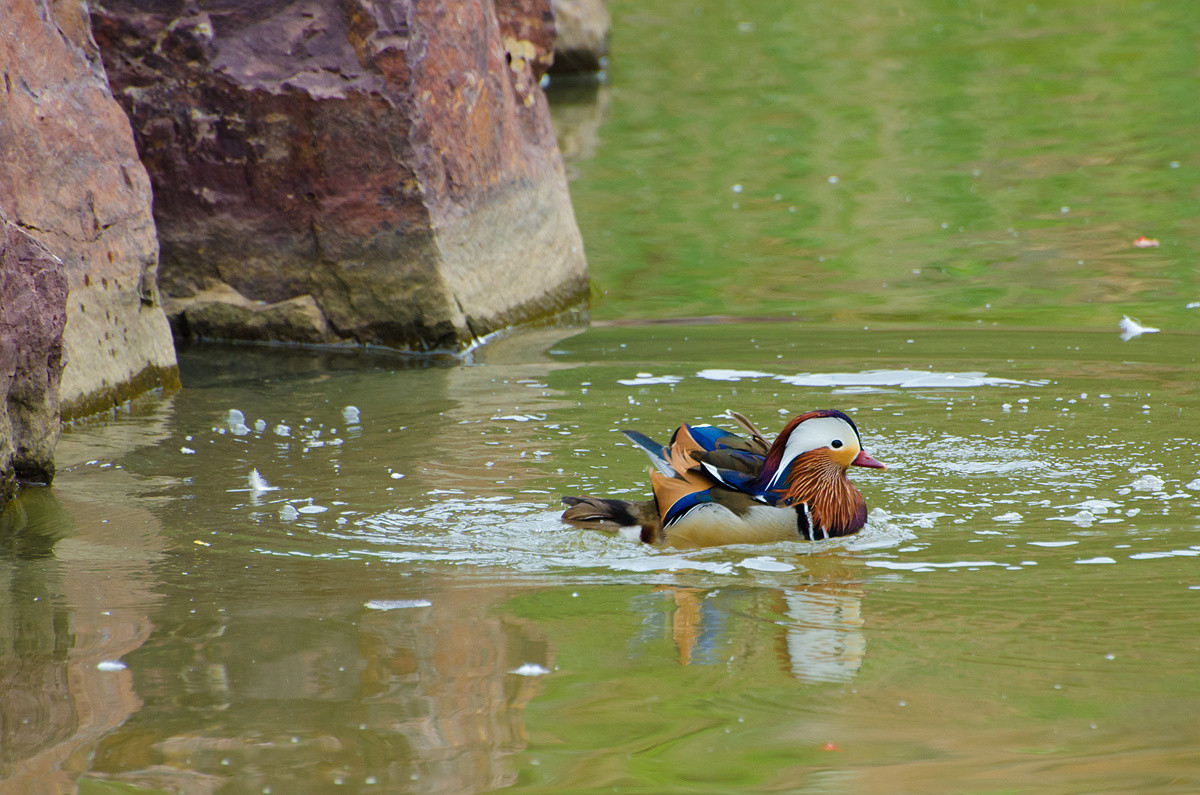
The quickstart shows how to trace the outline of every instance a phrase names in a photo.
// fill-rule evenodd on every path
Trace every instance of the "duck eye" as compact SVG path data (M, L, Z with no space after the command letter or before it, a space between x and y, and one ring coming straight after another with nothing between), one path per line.
M835 439L831 442L830 446L834 449L840 449L843 445L843 441Z

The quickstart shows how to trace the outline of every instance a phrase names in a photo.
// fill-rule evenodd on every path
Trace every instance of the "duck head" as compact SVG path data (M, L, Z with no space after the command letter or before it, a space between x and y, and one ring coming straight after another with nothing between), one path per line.
M846 474L851 465L882 469L886 466L864 451L857 427L848 416L838 410L816 410L800 415L787 424L768 452L758 484L763 491L778 496L777 505L807 506L813 527L824 531L829 535L843 535L856 532L866 521L866 505L861 494L850 482Z

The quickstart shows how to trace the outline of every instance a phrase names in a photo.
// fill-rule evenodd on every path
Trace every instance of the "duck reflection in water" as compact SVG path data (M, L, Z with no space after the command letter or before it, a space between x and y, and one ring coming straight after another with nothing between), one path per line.
M635 640L635 645L644 645L669 635L681 665L715 665L736 660L740 666L752 666L763 650L774 650L783 672L802 682L811 684L849 682L860 670L866 650L860 595L854 590L830 583L807 587L780 589L709 589L681 586L660 586L645 599L654 599L653 614L647 620L647 628ZM665 612L661 601L665 595L671 600ZM769 641L756 635L766 631L773 636Z

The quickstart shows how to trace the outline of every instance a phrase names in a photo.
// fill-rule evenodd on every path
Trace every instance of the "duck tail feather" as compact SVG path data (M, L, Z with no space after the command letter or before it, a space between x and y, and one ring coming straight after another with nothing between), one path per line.
M674 477L677 473L664 455L665 447L637 431L629 430L622 430L622 433L647 455L656 470L668 477Z
M561 499L568 507L561 516L562 522L579 527L604 530L614 532L623 527L642 527L642 540L655 539L661 534L661 519L654 501L634 502L586 496L566 496Z

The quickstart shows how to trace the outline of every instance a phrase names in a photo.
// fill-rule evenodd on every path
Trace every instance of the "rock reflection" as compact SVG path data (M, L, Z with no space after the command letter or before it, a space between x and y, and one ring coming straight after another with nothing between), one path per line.
M0 648L0 792L73 792L81 761L103 735L118 726L141 706L129 670L117 662L143 642L150 632L143 605L154 599L129 572L94 564L84 570L75 565L74 555L85 545L103 546L88 521L78 521L69 507L58 500L50 489L26 489L0 517ZM109 527L108 538L121 536L121 528Z
M593 157L600 143L600 129L607 116L610 99L610 90L607 85L593 79L573 80L560 77L553 80L548 95L552 122L555 129L558 146L566 167L568 179L572 181L578 177L579 164Z
M290 610L235 603L203 610L191 623L181 616L163 617L176 630L156 635L134 661L146 707L100 743L94 773L124 784L182 791L311 792L338 785L392 792L486 792L515 782L509 758L526 746L522 711L538 687L538 679L508 673L525 662L551 667L549 644L533 624L492 614L497 603L512 594L486 589L422 588L423 600L392 600L404 607L377 611L344 594L312 601L301 594L327 590L354 579L325 567L273 572L273 592L292 594L299 602ZM255 585L227 575L228 592L254 592Z

